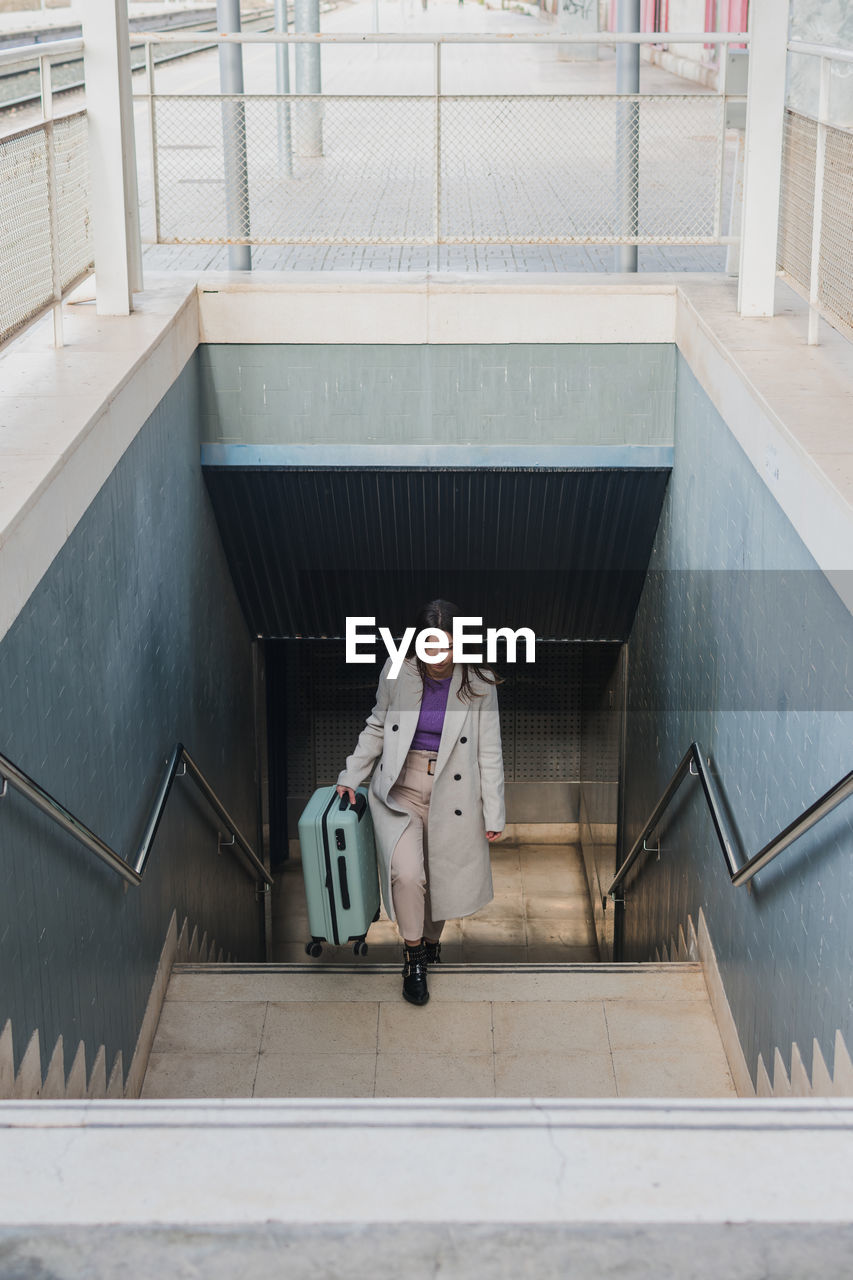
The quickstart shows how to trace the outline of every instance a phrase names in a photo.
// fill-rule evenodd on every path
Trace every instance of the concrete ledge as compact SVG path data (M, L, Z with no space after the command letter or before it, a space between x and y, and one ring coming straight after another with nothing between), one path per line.
M83 304L65 306L67 345L59 351L46 347L44 325L8 347L0 360L0 640L115 465L200 342L567 343L677 343L700 382L816 560L853 610L853 447L848 430L853 391L853 345L825 328L823 347L807 348L804 304L780 284L783 312L772 320L745 320L735 314L735 286L726 277L685 275L593 278L588 276L359 273L259 273L151 274L149 290L134 299L137 309L131 317L103 318ZM669 465L658 450L629 451L619 465ZM601 450L592 450L570 465L601 465Z
M657 276L630 277L608 276L605 284L586 275L520 274L386 273L258 272L250 274L206 272L199 282L200 341L208 343L376 343L399 344L448 343L658 343L675 341L677 290L675 277Z
M0 1167L10 1171L0 1203L0 1226L118 1224L408 1223L573 1224L848 1223L853 1195L853 1102L812 1100L690 1101L419 1100L385 1101L220 1100L212 1103L181 1099L177 1104L129 1101L13 1103L0 1106Z
M195 288L175 282L135 298L137 309L131 317L99 318L91 306L66 306L66 347L46 350L40 333L32 332L0 355L0 582L0 641L132 440L178 376L198 344L198 323Z
M849 609L853 610L853 439L850 428L853 405L853 344L824 325L821 346L809 347L806 342L807 306L781 282L777 289L778 316L768 320L738 317L736 310L736 283L692 281L680 283L676 343L695 376L807 548ZM772 567L773 548L768 548L768 567Z

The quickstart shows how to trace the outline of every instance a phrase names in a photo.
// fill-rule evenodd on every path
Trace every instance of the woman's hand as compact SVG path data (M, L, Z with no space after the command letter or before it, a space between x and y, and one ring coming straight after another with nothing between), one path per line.
M339 784L336 787L337 794L342 797L346 794L351 805L355 806L356 800L355 791L351 788Z
M488 841L493 842L497 840L501 837L503 831L486 831L486 837Z

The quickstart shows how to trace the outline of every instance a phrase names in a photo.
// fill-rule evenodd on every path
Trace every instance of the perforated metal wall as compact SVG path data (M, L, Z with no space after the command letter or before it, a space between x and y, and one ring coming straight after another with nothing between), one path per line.
M578 781L580 776L581 683L583 644L539 644L535 664L498 664L498 670L505 680L499 691L506 782Z

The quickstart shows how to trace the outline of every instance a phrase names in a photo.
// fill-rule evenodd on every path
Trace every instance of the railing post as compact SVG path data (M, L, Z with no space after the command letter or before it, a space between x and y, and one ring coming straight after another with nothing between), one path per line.
M155 231L155 243L160 243L161 232L157 134L156 128L155 79L155 57L156 45L152 40L146 44L146 70L152 173L153 200Z
M436 38L434 46L435 53L434 74L435 110L435 239L437 247L441 241L441 203L442 199L441 180L441 93L442 89L441 62L441 38Z
M817 128L811 245L808 340L809 346L818 344L819 322L819 286L821 237L828 116L831 75L831 61L823 56L820 60L820 84Z
M283 175L291 177L293 172L292 153L291 110L290 104L278 102L277 109L278 146L279 166ZM276 93L281 96L290 94L290 65L289 44L283 42L275 44L276 86ZM288 7L287 0L274 0L274 26L276 31L284 34L288 34Z
M52 95L51 62L49 57L42 57L39 61L42 116L45 123L45 138L47 153L48 198L51 232L51 261L53 292L55 303L53 308L54 342L55 347L63 347L62 287L58 206L58 187L56 177L56 161Z
M229 241L244 241L250 236L250 219L245 115L242 45L238 42L221 42L219 46L219 61L223 140L226 217L226 233ZM217 0L217 26L222 33L240 33L240 0ZM229 270L251 270L251 245L244 243L228 243Z
M618 189L617 202L620 235L634 237L638 235L639 189L639 104L636 98L617 104L616 175ZM616 93L624 95L639 95L640 79L640 45L631 43L618 43L616 47ZM639 33L641 24L640 0L618 0L617 28L620 33ZM634 244L616 245L614 269L620 272L636 272L638 268L638 246Z
M297 94L320 95L322 91L321 76L321 49L319 43L301 42L295 45L295 81ZM310 157L323 155L322 112L322 103L318 100L299 104L297 117L299 124L296 149L298 154ZM319 0L294 0L294 31L303 34L320 33L320 15Z
M720 66L719 79L720 109L720 131L718 136L717 169L713 233L716 240L722 235L723 211L723 181L725 166L725 161L727 126L727 94L728 44L718 46L718 59Z
M90 205L93 227L97 304L98 314L128 315L132 308L132 293L142 289L142 266L127 8L127 0L88 0L82 11L82 21L89 145Z
M742 225L744 182L744 131L739 129L736 137L728 229L729 237L740 237L742 233ZM738 274L740 258L739 244L729 243L726 248L725 272L733 277Z
M773 316L774 304L784 122L789 6L779 0L751 0L747 114L745 146L744 193L739 280L738 309L743 316Z

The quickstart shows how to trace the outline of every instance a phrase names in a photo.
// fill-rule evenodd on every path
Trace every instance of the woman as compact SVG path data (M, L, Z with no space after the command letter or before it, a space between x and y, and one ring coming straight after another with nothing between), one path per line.
M403 997L420 1006L428 1001L427 966L440 960L440 937L446 918L470 915L493 899L489 844L501 836L505 821L503 765L495 675L484 668L455 662L450 650L455 606L441 599L424 606L416 622L415 635L428 628L444 634L444 645L424 646L430 655L448 647L442 662L426 664L415 654L414 639L396 679L389 679L390 657L380 675L375 705L337 781L337 792L354 802L354 790L373 772L368 795L375 831L382 896L388 913L404 938Z

